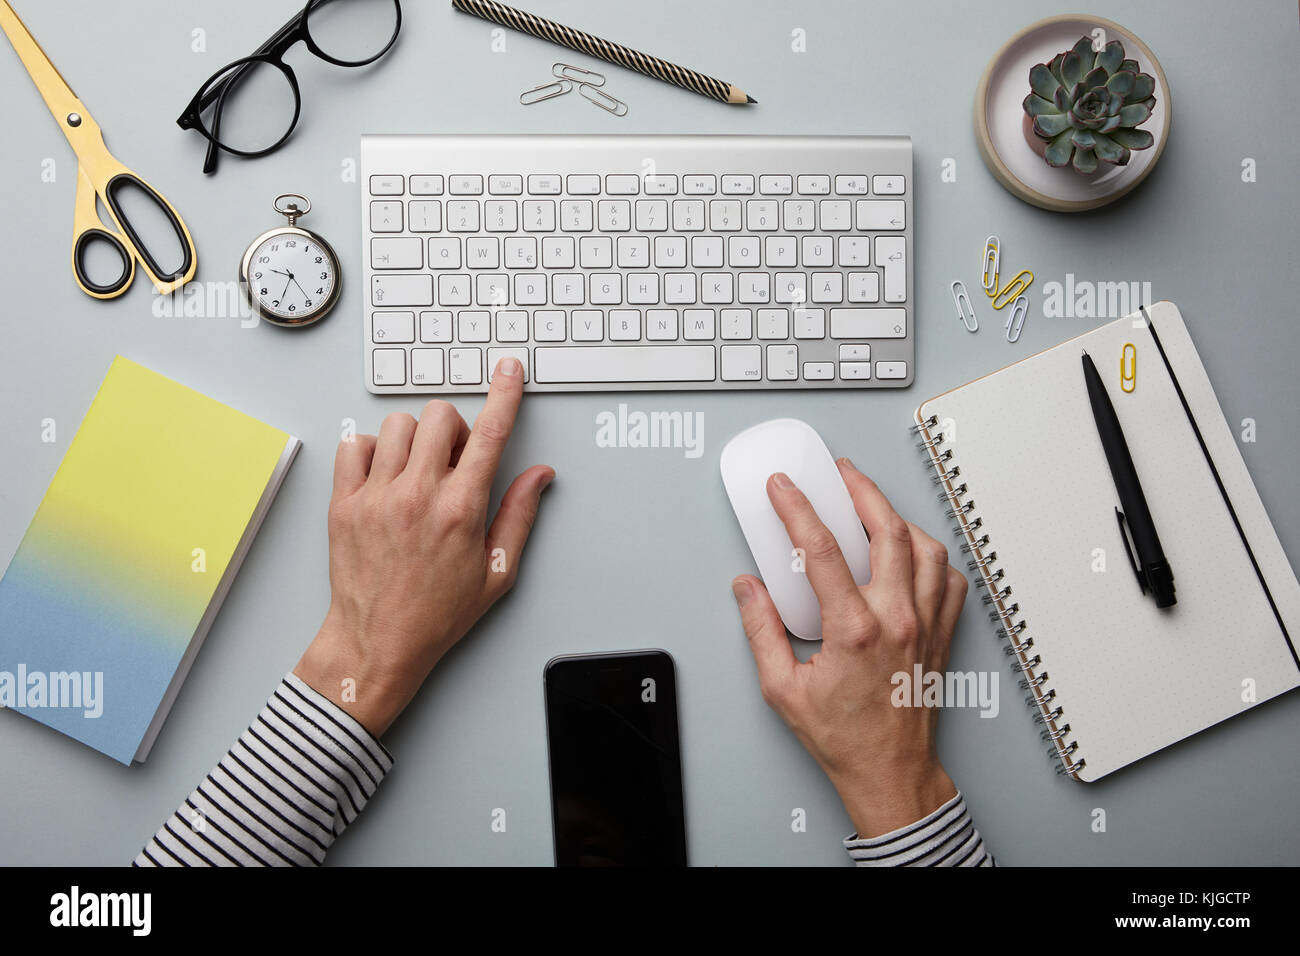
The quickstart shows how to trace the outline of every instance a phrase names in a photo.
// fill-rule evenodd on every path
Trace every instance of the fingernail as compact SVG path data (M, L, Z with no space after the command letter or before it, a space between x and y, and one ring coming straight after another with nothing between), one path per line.
M839 459L838 464L843 467L856 471L859 471L849 457L845 456Z
M554 472L551 472L548 476L544 477L539 487L539 491L544 491L552 483L556 476Z
M522 374L522 365L517 358L509 357L500 360L495 373L509 377L515 377Z
M733 594L739 606L743 607L750 601L753 595L752 587L746 579L737 579L732 583Z
M794 487L793 483L789 477L783 472L777 472L772 477L772 481L778 488L785 489L789 489Z

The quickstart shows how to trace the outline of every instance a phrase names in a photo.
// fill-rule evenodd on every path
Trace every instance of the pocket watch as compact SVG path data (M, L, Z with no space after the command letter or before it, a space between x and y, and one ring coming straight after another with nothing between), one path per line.
M240 284L249 303L262 318L276 325L287 327L300 327L312 324L325 316L337 302L341 289L341 273L337 254L321 236L297 226L297 220L311 210L311 203L304 195L282 194L276 198L272 208L288 219L288 225L272 229L257 237L244 253L240 268Z

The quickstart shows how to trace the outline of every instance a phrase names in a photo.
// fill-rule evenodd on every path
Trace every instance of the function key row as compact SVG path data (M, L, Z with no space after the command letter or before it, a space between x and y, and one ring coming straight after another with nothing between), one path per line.
M649 174L643 177L633 174L571 174L565 177L558 175L496 175L466 174L445 176L432 174L405 176L393 174L369 176L369 191L372 196L402 196L408 191L414 196L436 196L446 194L461 196L493 195L508 196L523 195L525 190L532 195L600 195L638 195L644 190L645 195L674 195L680 192L686 195L811 195L829 195L833 192L839 195L904 195L906 178L901 175L801 175L703 174Z

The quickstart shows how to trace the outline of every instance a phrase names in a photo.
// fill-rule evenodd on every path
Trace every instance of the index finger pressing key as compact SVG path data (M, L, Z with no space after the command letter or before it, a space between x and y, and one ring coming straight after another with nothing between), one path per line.
M512 431L523 393L523 366L516 358L504 358L498 364L493 375L484 407L476 419L457 465L456 472L465 475L473 483L488 487L494 478L503 453Z

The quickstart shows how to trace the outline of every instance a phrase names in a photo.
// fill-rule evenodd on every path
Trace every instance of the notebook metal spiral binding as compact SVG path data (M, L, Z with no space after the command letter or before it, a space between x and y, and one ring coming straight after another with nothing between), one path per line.
M1027 692L1026 703L1034 712L1034 721L1042 725L1041 738L1050 744L1048 755L1058 761L1057 774L1076 775L1087 763L1078 754L1078 741L1071 738L1071 728L1049 682L1049 676L1040 656L1033 652L1034 638L1025 633L1028 626L1018 603L1009 603L1013 589L1005 581L1005 570L996 564L997 552L992 549L992 535L987 531L966 482L956 483L961 474L960 466L953 461L955 449L944 448L945 436L938 428L938 417L933 415L909 429L922 440L916 443L935 472L930 479L941 488L939 499L949 505L944 517L958 522L951 530L962 540L960 551L970 556L967 565L970 571L979 575L985 586L982 602L992 608L988 616L998 626L998 634L1007 641L1003 651L1015 660L1021 673L1020 688Z

